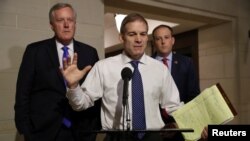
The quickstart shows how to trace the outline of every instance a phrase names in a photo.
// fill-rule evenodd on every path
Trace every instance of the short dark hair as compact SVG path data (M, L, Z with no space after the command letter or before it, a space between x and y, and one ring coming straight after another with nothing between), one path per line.
M166 28L170 30L171 34L172 37L173 35L173 30L170 26L166 25L162 25L164 24L160 25L159 25L153 29L152 34L153 39L155 39L155 36L154 35L157 29L158 30L160 28Z
M130 23L131 22L137 21L141 21L145 23L147 27L147 32L148 30L148 24L145 18L141 15L137 13L132 13L128 15L123 19L123 20L121 24L120 31L121 34L125 34L126 30L125 28L126 24Z
M67 3L58 3L53 6L51 8L49 12L49 17L50 23L53 22L53 17L54 19L53 14L53 12L62 8L69 7L71 10L72 8L72 10L74 14L76 20L76 13L73 7L71 7L73 6Z

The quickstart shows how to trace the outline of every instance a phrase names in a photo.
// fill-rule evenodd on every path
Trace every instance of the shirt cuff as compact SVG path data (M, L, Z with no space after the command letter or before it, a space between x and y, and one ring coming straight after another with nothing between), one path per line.
M66 96L68 99L74 99L72 98L78 97L79 93L81 92L81 88L79 84L78 85L76 88L72 89L71 89L67 87L67 91Z

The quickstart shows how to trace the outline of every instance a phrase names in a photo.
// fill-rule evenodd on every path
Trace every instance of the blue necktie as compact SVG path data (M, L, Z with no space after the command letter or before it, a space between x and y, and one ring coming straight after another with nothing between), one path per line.
M66 60L69 56L68 48L69 49L67 46L63 46L65 47L62 47L63 52L62 63L63 64L64 57ZM62 121L65 126L69 128L70 128L72 124L71 123L71 122L68 118L64 117L63 116L63 121ZM64 81L65 83L65 87L66 85L66 81Z
M145 114L144 101L144 96L142 80L141 75L138 69L138 65L139 61L132 61L131 63L134 68L134 70L132 80L132 126L134 130L145 130L146 128ZM138 133L138 138L141 139L145 134L146 133Z
M66 59L66 61L69 56L68 48L69 49L67 46L65 46L63 47L62 48L63 51L62 62L63 67L64 65L63 61ZM65 81L64 79L65 87L67 84L66 79Z
M65 47L62 47L63 52L62 63L65 57L66 60L69 56L68 48L69 49L67 46L63 46Z

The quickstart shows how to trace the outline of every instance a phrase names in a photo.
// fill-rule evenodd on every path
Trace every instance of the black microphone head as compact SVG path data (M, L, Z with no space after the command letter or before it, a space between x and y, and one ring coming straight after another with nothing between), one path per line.
M123 70L121 71L121 75L123 80L126 79L130 80L132 77L132 70L128 67L127 67L123 68Z

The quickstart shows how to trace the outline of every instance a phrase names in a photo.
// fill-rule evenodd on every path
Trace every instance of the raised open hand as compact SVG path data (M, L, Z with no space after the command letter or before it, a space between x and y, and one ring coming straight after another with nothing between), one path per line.
M76 88L78 85L78 83L82 77L84 77L91 68L91 66L86 66L83 70L79 70L77 66L77 53L74 53L73 60L71 64L71 57L68 58L63 60L63 68L60 68L60 70L63 76L67 83L67 86L72 89L72 88Z

